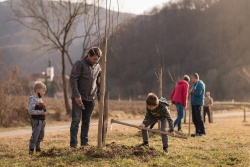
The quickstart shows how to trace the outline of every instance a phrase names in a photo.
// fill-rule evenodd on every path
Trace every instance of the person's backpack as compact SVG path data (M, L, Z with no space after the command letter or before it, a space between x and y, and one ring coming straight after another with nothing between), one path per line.
M165 104L169 107L170 106L166 99L167 98L161 97L159 99L160 102Z

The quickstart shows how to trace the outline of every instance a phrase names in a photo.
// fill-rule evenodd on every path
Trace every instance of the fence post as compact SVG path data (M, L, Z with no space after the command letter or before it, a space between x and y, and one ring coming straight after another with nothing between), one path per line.
M246 107L244 105L244 118L243 122L246 122Z

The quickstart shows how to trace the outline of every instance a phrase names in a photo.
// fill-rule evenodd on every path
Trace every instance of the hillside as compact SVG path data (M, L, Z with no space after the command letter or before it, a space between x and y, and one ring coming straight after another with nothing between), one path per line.
M250 66L250 49L249 44L250 24L249 19L250 13L249 9L250 5L250 0L221 0L217 1L207 0L203 1L195 0L189 0L181 2L166 7L154 15L150 16L142 16L138 17L122 32L117 40L117 56L109 59L110 66L108 74L109 74L110 85L115 95L119 94L123 97L143 95L151 91L157 92L157 82L154 72L160 61L164 68L163 94L168 98L170 93L174 86L168 74L168 68L176 80L184 74L199 73L201 78L207 84L207 90L211 91L216 100L244 100L249 99L250 86L244 79L240 77L239 73L241 66ZM156 51L156 45L160 55L159 57Z
M21 25L15 22L10 20L12 13L10 10L7 2L0 2L0 61L9 66L18 66L22 68L22 73L28 75L31 73L44 71L48 64L49 58L52 58L52 63L55 68L56 75L60 75L61 68L60 63L61 65L61 58L60 53L56 52L52 53L45 53L39 50L36 50L37 46L36 41L36 34L33 32L27 29ZM82 56L83 47L82 49L82 40L77 40L71 45L70 49L73 62L77 60ZM126 13L119 13L119 14L118 24L122 24L131 18L135 17L135 15ZM84 32L84 24L79 24L76 30L78 34ZM106 9L100 7L100 15L105 16ZM67 64L67 74L69 74L71 67L68 61ZM100 26L104 26L104 21L102 21ZM118 14L117 12L114 12L114 16L117 16ZM114 24L118 23L115 19ZM95 6L89 5L93 8Z
M149 92L157 92L157 82L155 74L155 70L160 63L163 67L164 76L163 85L163 96L169 98L169 95L174 86L173 81L169 78L168 69L170 71L174 79L177 80L184 74L199 73L201 78L206 84L207 90L211 92L215 100L231 100L233 99L237 101L248 100L250 91L249 83L239 75L242 66L250 66L250 49L249 45L250 41L250 24L249 19L250 13L249 9L250 5L250 0L186 0L182 2L168 4L161 10L153 10L150 15L144 15L138 16L131 20L127 24L123 24L121 32L114 41L109 41L107 84L111 98L119 98L123 99L143 97ZM21 26L14 22L6 22L11 13L5 3L0 3L0 43L1 61L8 65L19 65L25 73L45 71L44 70L50 57L55 67L56 74L59 74L60 69L60 58L59 53L54 53L45 55L41 52L33 50L34 46L34 35ZM73 44L71 48L73 61L79 59L82 53L81 40ZM119 18L120 22L125 23L128 17L134 17L133 15L120 13ZM70 67L68 62L67 67L67 73L70 73ZM159 56L156 50L157 47L159 51ZM103 8L101 12L105 12Z

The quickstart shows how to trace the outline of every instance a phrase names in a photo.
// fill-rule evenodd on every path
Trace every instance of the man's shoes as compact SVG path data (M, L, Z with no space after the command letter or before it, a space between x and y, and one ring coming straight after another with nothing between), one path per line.
M82 146L80 147L86 147L90 146L89 143L85 143L80 145Z
M201 133L203 134L197 133L195 134L191 134L191 137L202 137L200 136L205 137L206 137L206 133Z
M198 133L194 133L196 134L191 134L191 137L197 137L201 135Z
M143 143L137 146L138 147L149 147L149 146L148 142L143 142Z
M42 152L41 151L41 149L36 149L36 153Z
M29 149L29 155L32 155L34 153L34 149Z
M70 146L71 150L76 150L77 148L77 146Z
M167 154L169 154L168 148L167 147L163 147L163 151Z

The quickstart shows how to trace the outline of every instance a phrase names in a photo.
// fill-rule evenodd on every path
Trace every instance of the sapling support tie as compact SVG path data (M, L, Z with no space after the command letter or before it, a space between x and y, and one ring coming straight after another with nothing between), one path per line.
M119 121L112 119L111 120L111 124L114 123L115 123L127 126L136 128L149 131L156 133L164 134L169 136L174 137L185 139L187 139L187 137L183 135L177 134L175 134L175 135L169 132L165 132L160 130L152 129L144 127L140 127L136 125L131 124Z

